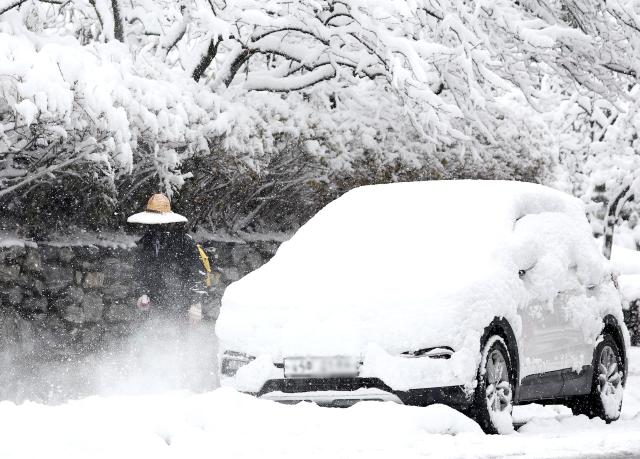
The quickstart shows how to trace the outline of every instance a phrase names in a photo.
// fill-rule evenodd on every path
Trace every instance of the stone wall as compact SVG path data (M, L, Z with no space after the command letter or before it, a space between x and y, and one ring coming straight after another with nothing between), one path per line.
M139 313L136 307L136 287L133 274L132 257L135 244L108 244L104 246L94 244L67 246L60 243L38 243L17 241L11 244L4 241L5 248L0 246L0 354L4 359L22 357L53 359L84 353L100 347L106 342L127 334ZM218 310L219 299L228 284L260 266L275 253L279 242L263 241L245 243L241 241L225 242L212 241L203 244L211 259L214 272L214 285L203 310L206 319L216 319Z

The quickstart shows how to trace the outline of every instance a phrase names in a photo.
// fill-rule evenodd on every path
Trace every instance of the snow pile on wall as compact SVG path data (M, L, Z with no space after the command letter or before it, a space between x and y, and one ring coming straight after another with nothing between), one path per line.
M617 245L612 246L611 260L612 264L618 276L618 281L623 301L623 305L628 308L629 303L640 298L640 252L634 249Z
M640 299L640 274L630 274L628 275L622 275L618 277L618 281L621 295L623 300L623 307L628 308L630 302Z
M612 246L611 261L617 273L623 275L640 274L640 252L634 249L624 247L617 245Z

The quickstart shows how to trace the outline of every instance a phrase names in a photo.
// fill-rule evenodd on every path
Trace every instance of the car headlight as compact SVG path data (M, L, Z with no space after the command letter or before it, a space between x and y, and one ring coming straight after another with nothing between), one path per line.
M431 348L422 349L415 351L409 351L402 353L402 356L410 358L425 357L439 359L450 359L454 352L452 348L446 347L437 347Z
M222 357L221 367L221 371L222 375L231 377L235 376L238 370L242 367L246 365L256 358L243 353L232 351L225 351Z

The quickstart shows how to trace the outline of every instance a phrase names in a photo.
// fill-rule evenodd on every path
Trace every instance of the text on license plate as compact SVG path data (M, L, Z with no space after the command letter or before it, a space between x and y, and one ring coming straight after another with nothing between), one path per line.
M285 377L291 378L300 377L334 377L357 376L359 367L359 359L351 356L334 356L330 357L292 357L284 359L284 363Z

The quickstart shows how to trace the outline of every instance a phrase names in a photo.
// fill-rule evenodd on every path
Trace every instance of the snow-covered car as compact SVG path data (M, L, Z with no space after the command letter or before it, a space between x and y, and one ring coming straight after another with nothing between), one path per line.
M272 260L227 288L216 330L221 346L220 365L221 383L262 398L285 402L312 401L323 405L347 406L362 400L380 400L416 405L443 403L472 415L488 433L511 429L511 406L530 402L567 403L574 411L610 421L619 418L626 375L629 334L623 322L620 298L607 260L602 256L591 233L581 201L558 191L530 183L491 181L436 181L369 186L354 189L325 207L281 246Z

